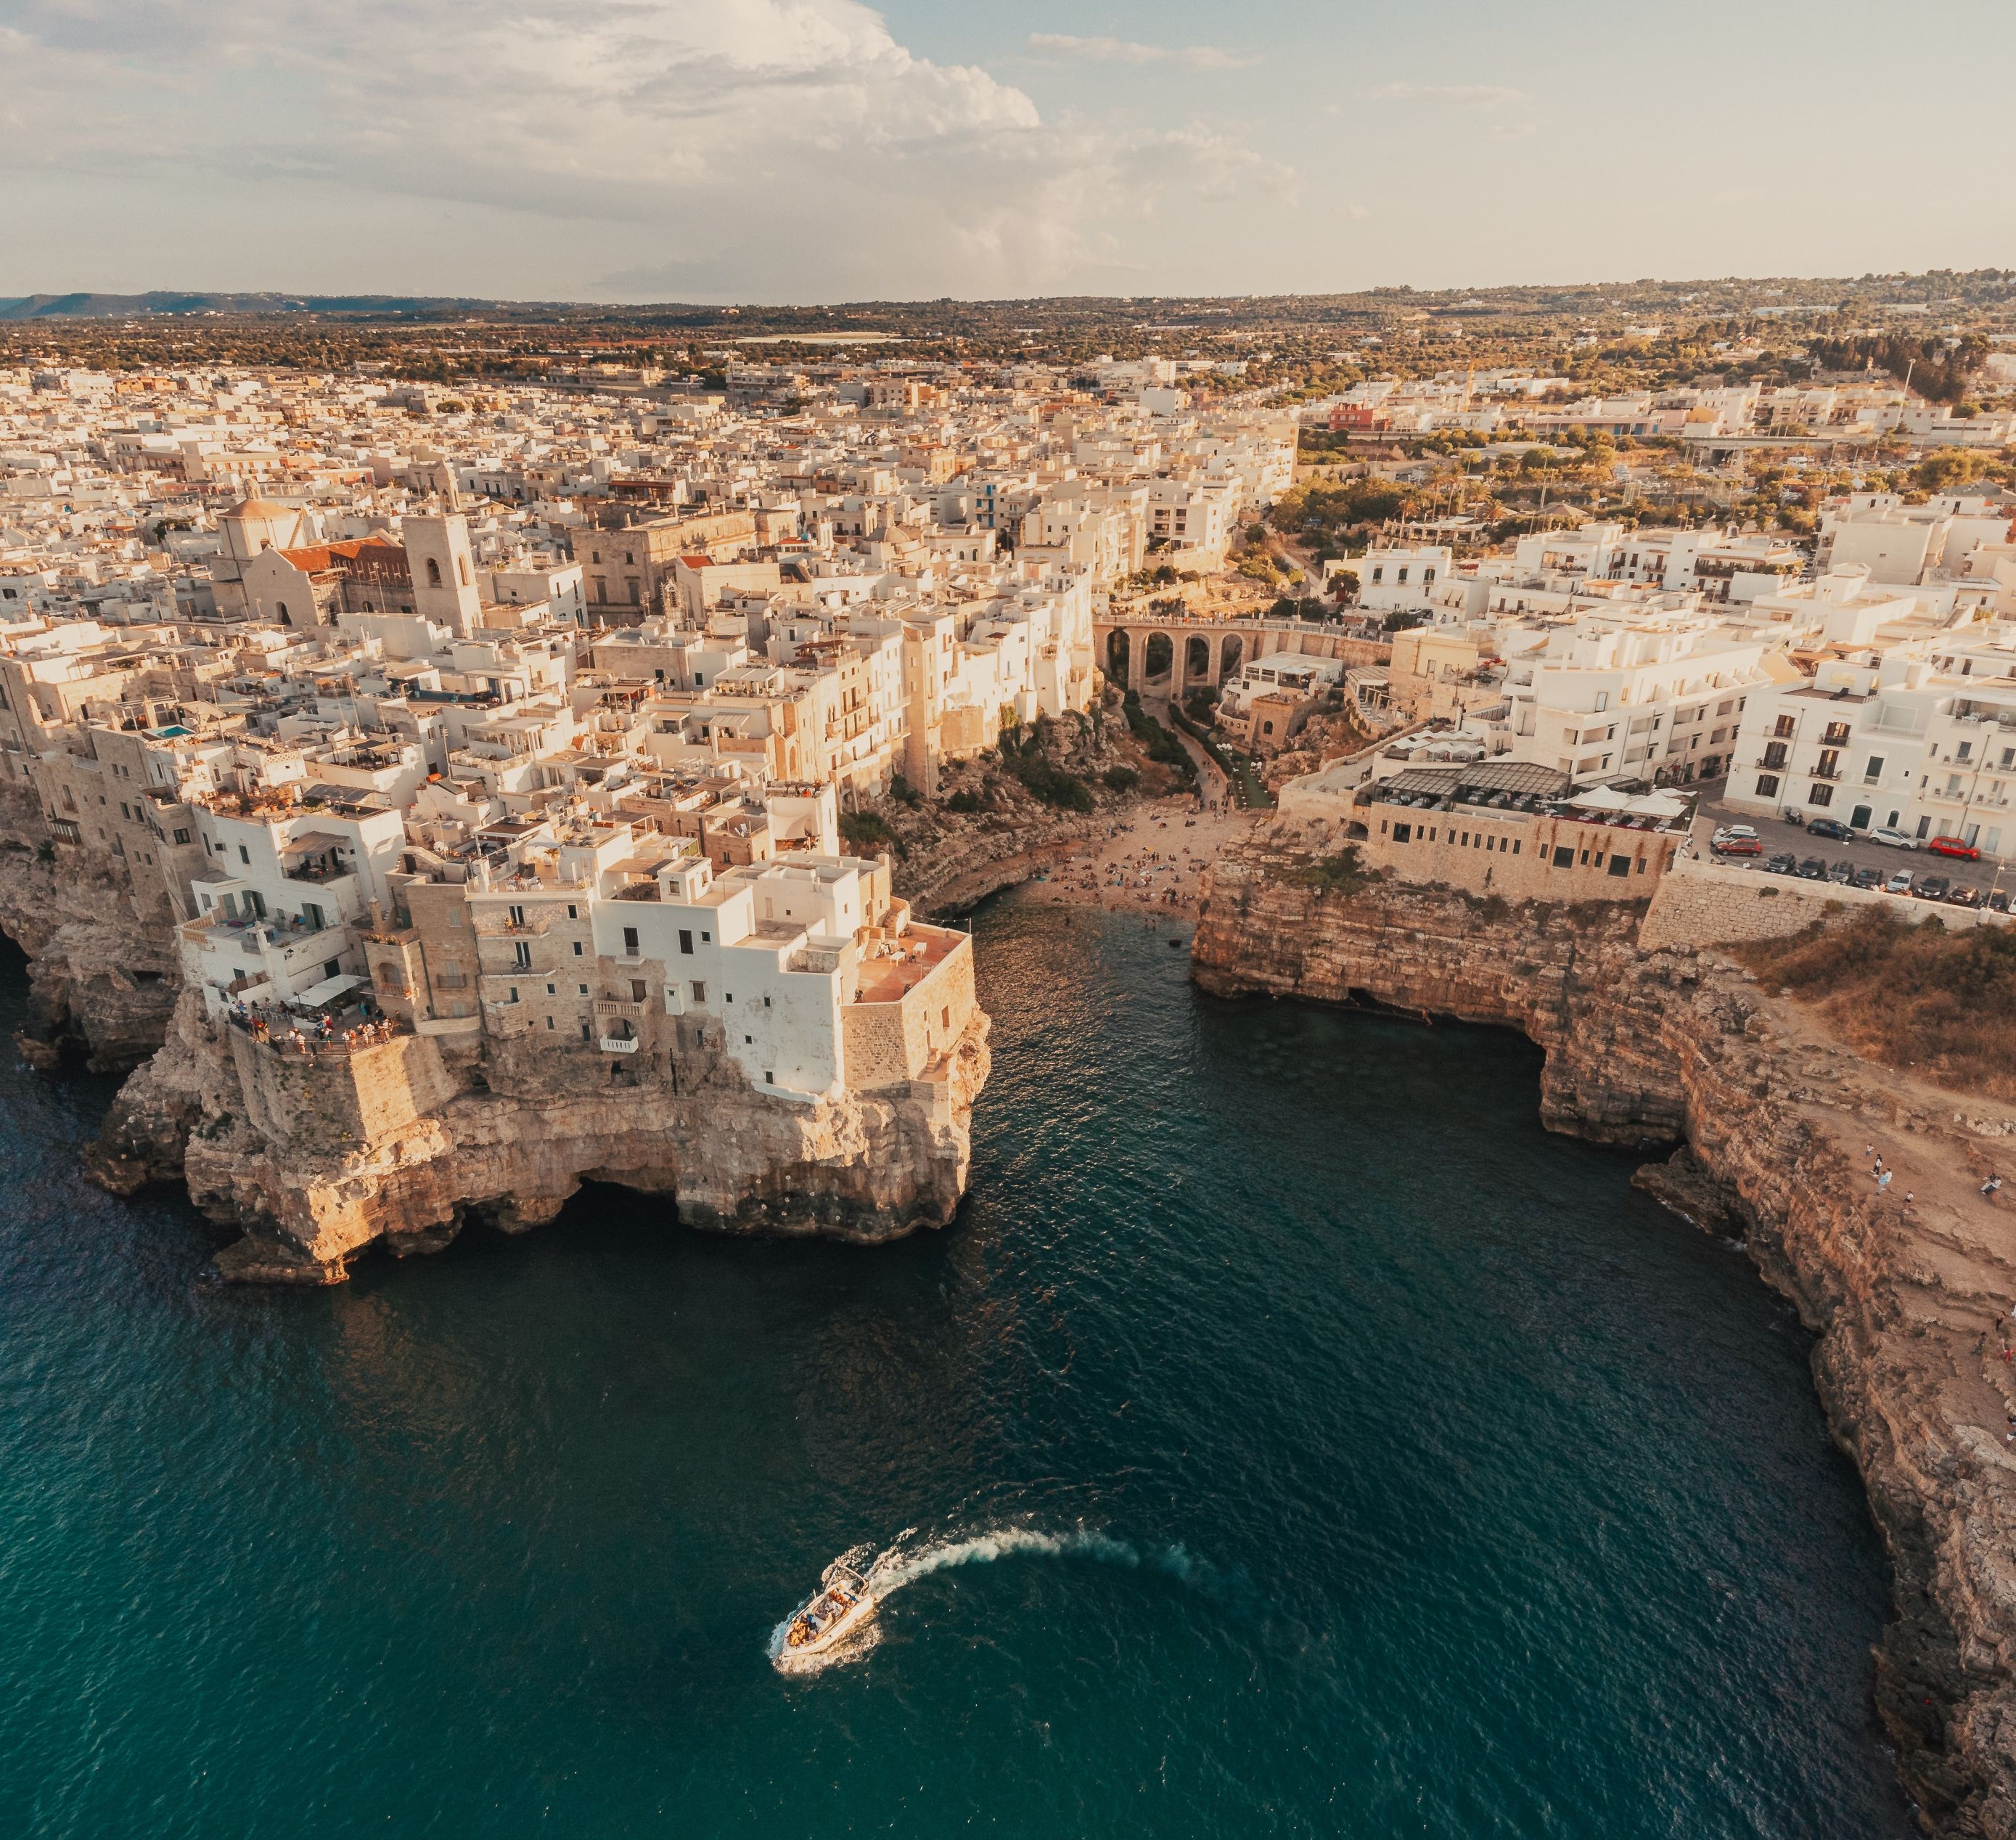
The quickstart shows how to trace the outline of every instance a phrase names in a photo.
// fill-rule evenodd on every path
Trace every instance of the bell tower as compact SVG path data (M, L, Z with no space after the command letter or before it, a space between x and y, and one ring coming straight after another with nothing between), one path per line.
M480 595L476 583L475 561L465 517L459 513L437 516L408 515L403 521L402 535L411 577L416 614L449 628L459 637L470 638L480 625Z

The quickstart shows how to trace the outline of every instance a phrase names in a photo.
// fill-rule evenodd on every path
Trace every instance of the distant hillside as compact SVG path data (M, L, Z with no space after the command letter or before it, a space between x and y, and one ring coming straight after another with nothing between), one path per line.
M348 313L378 316L404 313L423 315L523 308L530 303L506 303L472 298L370 295L351 297L297 294L152 291L135 295L84 292L0 298L0 321L67 318L125 318L149 315ZM538 303L549 308L563 304Z

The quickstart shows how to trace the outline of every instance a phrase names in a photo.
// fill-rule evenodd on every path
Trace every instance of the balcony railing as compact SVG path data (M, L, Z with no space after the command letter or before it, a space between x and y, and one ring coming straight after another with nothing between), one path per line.
M626 1054L636 1052L640 1046L639 1039L634 1035L626 1036L603 1035L599 1039L599 1046L603 1051L614 1053Z

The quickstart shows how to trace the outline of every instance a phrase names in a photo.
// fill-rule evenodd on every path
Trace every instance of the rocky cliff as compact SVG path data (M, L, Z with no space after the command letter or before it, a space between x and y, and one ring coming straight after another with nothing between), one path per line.
M179 1173L200 1207L244 1236L218 1256L224 1276L248 1281L337 1283L360 1251L377 1244L397 1254L438 1249L473 1215L514 1232L549 1221L584 1181L604 1181L669 1197L668 1219L720 1230L812 1235L872 1243L949 1221L964 1192L970 1163L970 1109L988 1075L987 1020L978 1012L936 1077L815 1102L792 1103L757 1094L726 1057L692 1040L651 1071L609 1064L592 1047L519 1047L482 1039L399 1036L352 1053L290 1053L205 1019L193 992L178 1004L165 1046L124 1088L89 1158L96 1179L120 1192Z
M29 955L31 993L27 1023L17 1038L18 1049L36 1065L54 1066L68 1046L81 1050L93 1071L121 1071L141 1062L162 1042L179 989L179 962L166 889L100 862L79 848L49 842L47 828L23 787L0 783L0 930Z
M1988 1331L2016 1294L2016 1236L1972 1179L2016 1123L1867 1064L1814 1033L1803 1017L1712 949L1640 949L1640 907L1510 906L1429 888L1377 884L1327 888L1308 861L1259 845L1213 870L1193 949L1195 979L1208 991L1368 1003L1520 1028L1546 1050L1542 1106L1549 1126L1611 1142L1679 1142L1675 1159L1640 1172L1643 1183L1706 1227L1739 1233L1759 1269L1817 1334L1813 1371L1833 1434L1858 1465L1895 1571L1892 1613L1877 1660L1874 1694L1905 1784L1931 1830L1954 1835L2016 1836L2016 1446L2004 1439L2015 1388ZM1874 1187L1863 1159L1873 1142L1917 1191L1914 1206Z

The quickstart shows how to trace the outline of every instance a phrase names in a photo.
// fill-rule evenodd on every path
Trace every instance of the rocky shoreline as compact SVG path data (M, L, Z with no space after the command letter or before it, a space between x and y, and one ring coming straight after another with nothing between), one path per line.
M1892 1610L1875 1662L1874 1695L1903 1782L1929 1831L1999 1840L2016 1832L2016 1446L2004 1441L2016 1389L1987 1332L2016 1296L2016 1227L1975 1192L1985 1151L2016 1127L1834 1046L1722 954L1690 947L1640 949L1640 906L1510 906L1429 888L1373 884L1345 893L1299 880L1296 859L1258 844L1214 867L1193 949L1193 977L1208 992L1378 1005L1519 1029L1546 1050L1541 1112L1548 1127L1611 1143L1683 1147L1640 1172L1641 1185L1704 1229L1733 1235L1816 1336L1813 1373L1831 1433L1857 1465L1894 1570ZM1867 1154L1879 1147L1904 1179L1886 1193L1870 1180Z

